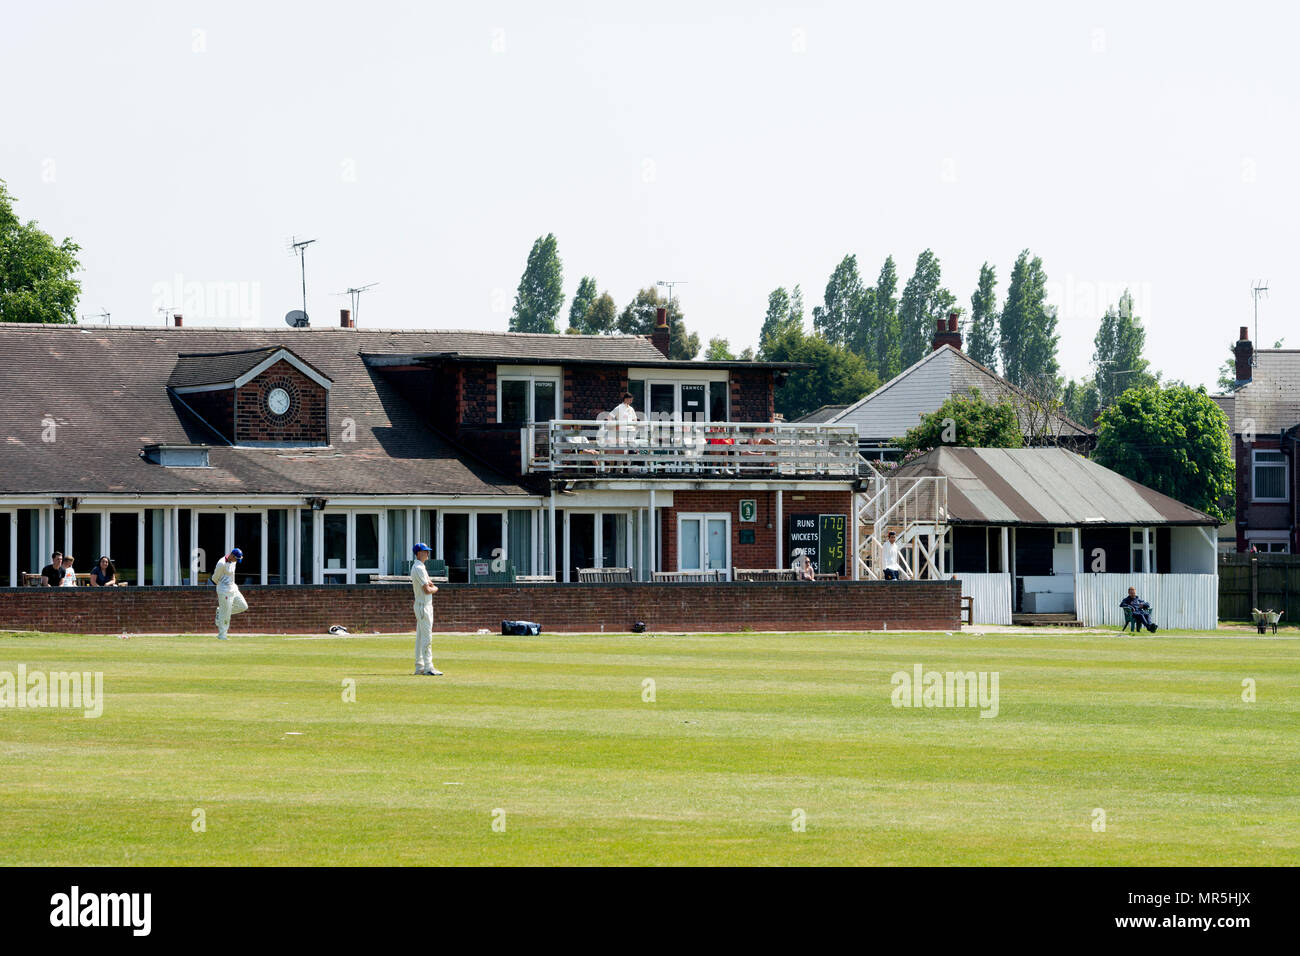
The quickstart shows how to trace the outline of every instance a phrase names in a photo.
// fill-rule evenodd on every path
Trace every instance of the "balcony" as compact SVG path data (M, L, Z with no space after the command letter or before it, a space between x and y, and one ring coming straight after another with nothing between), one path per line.
M521 437L525 472L590 477L671 477L685 475L750 478L857 477L859 463L856 425L656 421L618 423L612 420L554 421L524 426Z

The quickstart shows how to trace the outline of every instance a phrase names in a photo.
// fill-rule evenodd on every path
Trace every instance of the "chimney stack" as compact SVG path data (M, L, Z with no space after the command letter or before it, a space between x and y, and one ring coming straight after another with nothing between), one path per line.
M946 320L942 319L936 320L936 330L932 345L934 351L945 345L949 345L960 352L962 348L962 336L959 330L959 315L958 311L952 311Z
M1239 327L1239 339L1232 348L1235 358L1235 387L1240 387L1250 382L1253 376L1252 368L1253 346L1250 340L1248 327Z
M183 315L180 313L174 313L173 317L175 327L180 328L183 324Z
M667 309L659 306L656 310L656 325L650 338L652 343L665 357L669 357L670 341L670 330Z
M348 309L340 309L340 328L354 328L355 326L351 316L351 311Z

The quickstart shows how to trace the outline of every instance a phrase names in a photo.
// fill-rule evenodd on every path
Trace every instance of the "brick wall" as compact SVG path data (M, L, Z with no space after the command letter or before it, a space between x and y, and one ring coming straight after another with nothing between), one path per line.
M730 420L738 422L771 422L774 418L774 384L771 371L767 370L757 371L732 370L730 374Z
M457 391L456 422L461 425L495 423L497 416L496 381L496 365L484 363L463 363L458 366L459 378Z
M1257 437L1253 444L1244 443L1240 435L1234 436L1236 473L1235 480L1237 550L1241 552L1248 551L1251 543L1246 536L1246 530L1292 531L1292 507L1290 503L1257 503L1252 500L1252 450L1280 451L1282 443L1276 438ZM1292 496L1296 494L1297 469L1291 466ZM1298 541L1293 531L1291 545L1294 554Z
M672 570L677 569L677 517L679 513L726 513L731 515L731 566L745 568L775 568L777 535L782 539L783 567L789 567L791 548L788 535L789 515L793 513L841 514L851 516L852 492L783 492L783 518L780 529L776 525L776 491L677 491L673 493L674 507L663 509L662 568ZM739 504L741 499L754 499L758 508L754 523L740 523ZM754 544L739 544L740 530L755 530ZM846 570L851 573L851 565L846 560ZM802 495L804 500L794 500L796 494ZM851 549L851 529L848 542Z
M628 369L624 367L595 367L582 366L563 369L563 417L567 419L586 420L596 419L601 412L609 413L620 403L628 385Z
M235 391L235 442L267 441L327 443L329 439L327 411L328 393L324 387L312 380L286 361L281 360ZM283 417L272 414L266 404L266 398L275 388L282 388L290 395L291 405Z
M547 631L627 631L634 621L645 621L650 631L831 630L959 630L960 624L960 583L956 581L884 582L838 582L814 583L571 585L444 585L435 597L435 629L470 633L484 626L498 632L502 618L534 620ZM209 588L136 587L119 589L0 588L0 628L80 633L189 633L214 635L215 593ZM322 633L335 623L357 632L414 632L410 586L366 586L243 587L251 610L232 619L231 633Z

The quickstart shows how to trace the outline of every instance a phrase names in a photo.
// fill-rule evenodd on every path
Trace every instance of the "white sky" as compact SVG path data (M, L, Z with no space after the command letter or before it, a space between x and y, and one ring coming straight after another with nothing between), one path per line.
M301 301L297 261L284 249L291 234L320 240L308 251L308 306L316 325L336 325L344 288L379 281L362 299L361 326L503 329L532 240L549 231L558 237L568 296L588 273L623 306L642 285L674 278L690 329L753 345L771 288L802 283L810 315L836 262L853 251L870 285L886 254L894 254L903 284L926 245L941 258L945 282L966 308L985 258L998 267L1000 302L1015 255L1026 246L1042 257L1061 316L1060 362L1070 376L1086 373L1099 315L1129 285L1148 330L1148 357L1169 376L1211 383L1239 324L1251 324L1251 280L1270 279L1271 295L1261 306L1259 339L1298 348L1300 148L1295 5L1155 3L637 3L71 3L8 4L0 31L0 86L5 92L0 168L22 216L83 245L81 314L111 311L113 324L161 323L159 303L182 307L188 324L279 324ZM223 303L222 286L232 282L242 294Z

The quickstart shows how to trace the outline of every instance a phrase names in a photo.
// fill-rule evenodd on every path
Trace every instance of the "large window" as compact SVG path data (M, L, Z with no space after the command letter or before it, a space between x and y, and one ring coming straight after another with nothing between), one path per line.
M682 380L630 378L628 391L633 395L634 408L643 416L647 411L656 419L670 418L682 421L728 421L728 384L726 380Z
M1283 453L1276 451L1254 450L1252 454L1253 460L1253 500L1261 502L1284 502L1288 500L1287 489L1288 465Z
M512 371L505 367L498 372L498 422L520 424L551 421L560 417L559 409L560 377L558 370L524 370Z

